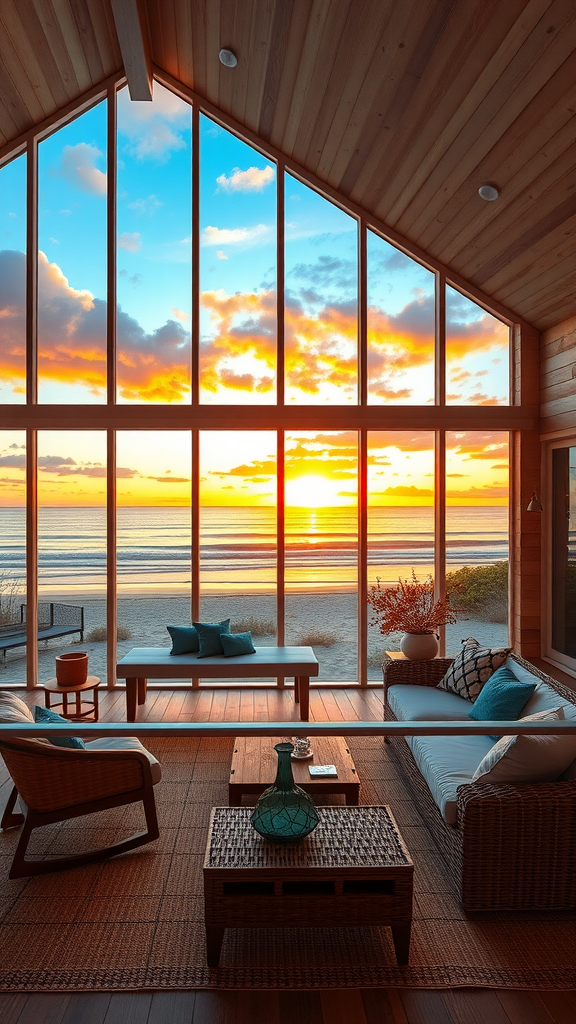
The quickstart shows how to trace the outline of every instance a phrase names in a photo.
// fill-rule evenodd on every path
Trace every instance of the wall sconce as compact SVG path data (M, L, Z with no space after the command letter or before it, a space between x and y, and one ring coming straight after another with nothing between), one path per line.
M532 497L527 507L527 512L543 512L543 507L539 499L535 490L532 492Z

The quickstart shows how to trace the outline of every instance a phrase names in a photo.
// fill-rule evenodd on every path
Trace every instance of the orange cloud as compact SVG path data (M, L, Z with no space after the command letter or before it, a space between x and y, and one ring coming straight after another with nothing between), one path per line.
M87 292L73 289L58 266L50 263L41 251L38 262L39 307L38 311L39 377L42 384L65 385L73 383L83 385L89 393L102 400L106 393L106 303ZM183 402L190 392L190 335L178 322L169 319L161 328L149 333L119 308L117 317L118 381L120 397L125 400L143 402ZM23 341L25 337L25 256L21 252L0 251L0 376L15 389L22 389L25 376Z
M202 305L210 320L209 338L200 345L201 390L216 401L227 393L272 396L275 388L277 335L275 290L229 294L221 290L203 292ZM41 384L79 384L99 399L106 397L106 304L89 293L71 288L60 268L39 253L39 373ZM290 295L286 303L285 342L286 398L355 401L357 382L358 320L356 302L330 303L310 314L296 296ZM120 400L132 402L186 402L190 392L190 334L180 321L182 311L174 309L175 318L149 334L119 307L117 319L118 383ZM407 371L432 365L433 351L430 329L430 299L416 299L394 317L373 306L369 310L369 374L371 394L388 400L407 401L412 395ZM12 389L22 391L25 371L24 344L25 337L24 254L5 250L0 255L0 373ZM502 342L504 326L488 315L480 321L460 327L458 356L489 349ZM467 402L493 406L500 400L478 390ZM459 367L462 380L467 371Z

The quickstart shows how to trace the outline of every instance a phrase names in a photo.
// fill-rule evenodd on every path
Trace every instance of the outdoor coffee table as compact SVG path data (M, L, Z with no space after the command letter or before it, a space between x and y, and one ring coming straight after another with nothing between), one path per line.
M250 824L251 808L212 808L204 866L205 917L208 965L218 966L225 928L391 926L398 964L408 961L412 915L413 864L390 810L386 806L320 807L320 823L310 835L299 843L273 844L263 839Z
M313 738L312 745L314 755L312 759L304 761L291 761L295 783L312 794L344 794L347 804L357 805L359 798L359 779L346 740L341 737L318 737ZM243 794L260 794L274 782L278 760L273 746L287 737L248 737L236 737L229 781L229 806L241 806ZM338 778L311 778L307 766L334 764L338 772Z

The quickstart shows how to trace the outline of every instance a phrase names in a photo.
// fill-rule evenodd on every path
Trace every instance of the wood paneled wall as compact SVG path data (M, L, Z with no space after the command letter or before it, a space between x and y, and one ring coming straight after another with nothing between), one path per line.
M542 522L540 514L527 512L527 508L533 489L540 491L540 437L538 428L513 432L511 439L510 522L510 550L512 570L510 581L510 632L514 650L527 658L538 658L541 654L541 538ZM515 357L515 375L513 383L513 401L536 405L538 398L538 368L540 335L536 330L526 328L514 334Z
M576 316L572 316L544 333L542 337L540 360L540 385L541 431L543 435L552 435L558 432L565 432L572 429L576 432Z

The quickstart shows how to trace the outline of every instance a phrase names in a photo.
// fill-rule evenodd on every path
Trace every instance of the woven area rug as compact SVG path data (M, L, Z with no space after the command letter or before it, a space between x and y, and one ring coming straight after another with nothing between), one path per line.
M8 881L8 870L18 831L1 834L0 990L9 991L50 991L218 988L418 987L433 988L472 986L548 989L576 988L576 931L574 914L487 914L466 918L455 897L450 874L428 827L411 802L396 755L378 738L355 739L349 743L362 782L361 803L390 804L415 863L414 922L409 966L397 967L389 928L226 930L219 968L207 968L205 956L202 867L208 817L212 805L226 805L232 741L165 739L151 740L149 746L162 762L164 779L156 788L162 838L147 847L100 864L26 880ZM116 839L142 822L139 807L118 809L38 831L34 855L61 853Z

